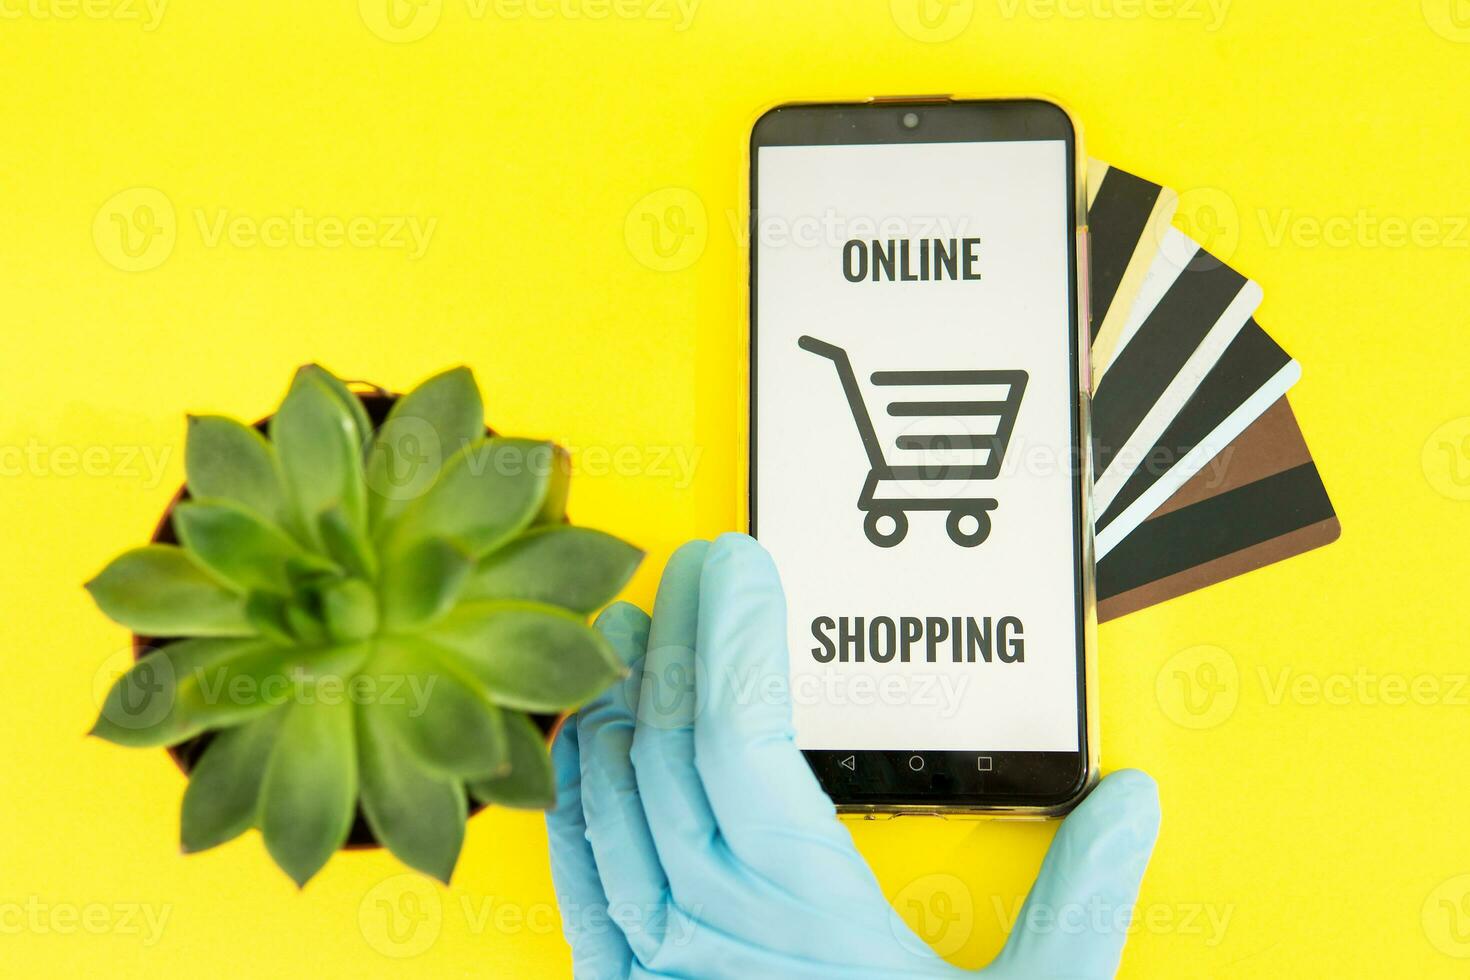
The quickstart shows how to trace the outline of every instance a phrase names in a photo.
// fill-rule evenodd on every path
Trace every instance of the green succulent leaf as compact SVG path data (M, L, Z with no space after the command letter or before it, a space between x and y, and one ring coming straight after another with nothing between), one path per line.
M367 455L366 472L371 518L374 527L399 513L408 502L422 495L433 485L446 459L485 437L482 397L469 368L459 367L432 377L398 400L375 435Z
M370 585L359 579L344 579L322 589L321 596L323 615L327 632L337 642L349 642L364 639L376 633L379 623L378 598Z
M246 614L244 596L226 588L177 546L156 544L130 550L115 559L86 586L99 608L110 618L137 633L150 636L242 636L255 632Z
M286 614L286 599L276 594L260 591L254 591L249 594L245 607L245 615L257 633L282 645L289 645L297 641Z
M448 883L455 866L464 838L467 805L463 783L459 779L436 774L423 766L395 732L393 719L383 717L381 706L369 702L358 712L358 746L362 809L375 838L406 864Z
M373 578L376 574L378 565L376 555L364 529L355 524L339 504L329 507L319 518L320 535L327 553L334 561L351 573L365 579Z
M548 809L556 803L555 779L542 733L525 715L509 711L504 716L510 760L510 771L502 776L475 780L469 784L470 792L482 802L527 809Z
M358 780L353 703L345 698L338 700L315 699L293 703L286 710L261 784L258 818L267 849L279 866L299 885L304 885L345 841L354 819Z
M242 590L260 589L282 593L290 591L289 562L296 561L331 570L331 564L305 551L298 543L251 511L227 501L189 501L176 506L173 517L174 527L184 548L194 560L218 577Z
M196 732L229 727L250 720L292 699L293 667L301 658L294 648L263 645L215 663L198 666L179 680L176 696L176 713L192 732Z
M590 700L627 671L606 639L577 616L555 607L529 601L480 601L463 603L424 633L433 644L456 652L500 706L527 711L556 712Z
M244 724L220 732L214 736L191 772L183 800L181 822L181 843L184 852L197 852L228 842L254 825L261 785L284 711L272 711Z
M307 367L299 371L284 402L269 424L270 438L276 447L299 526L309 541L320 544L319 517L329 507L339 503L351 522L366 527L365 487L361 459L362 445L356 416L341 399L320 368Z
M571 458L551 442L486 436L480 391L467 367L441 373L398 400L376 433L362 399L320 365L300 369L264 437L250 426L217 416L190 418L186 466L190 499L173 509L179 545L153 545L123 554L87 585L103 612L142 635L183 637L134 663L109 691L93 733L124 746L165 746L208 734L185 794L179 834L187 852L214 847L257 825L274 860L302 885L343 845L359 806L376 838L408 865L448 881L463 845L468 796L510 806L544 808L554 803L555 785L542 735L524 712L552 712L585 702L626 672L610 644L583 619L617 595L642 560L639 550L607 534L566 524Z
M422 541L385 565L381 587L385 627L390 630L404 630L414 628L440 617L454 605L474 566L474 560L462 546L443 538L430 538Z
M570 487L571 467L570 456L564 448L553 445L549 460L548 484L541 507L533 523L538 524L562 524L566 517L566 508Z
M202 732L206 725L196 712L200 698L191 690L207 672L233 660L249 656L269 648L268 642L252 636L248 638L191 638L167 644L137 661L112 685L91 733L116 744L139 747L155 747L175 744Z
M283 609L289 629L298 642L310 646L321 646L326 644L329 638L321 607L320 596L314 592L295 595L285 601Z
M373 432L373 426L361 399L356 396L343 381L317 363L303 367L302 371L310 374L321 381L351 416L354 424L353 434L360 453L365 453Z
M178 682L176 714L190 729L197 732L230 727L257 717L285 704L310 700L317 695L346 697L351 676L364 661L369 651L366 644L347 644L317 648L263 646L214 663L198 666Z
M550 443L495 437L472 444L448 460L433 487L403 509L390 534L393 552L400 553L416 542L432 537L448 537L461 543L476 557L484 555L524 530L536 516L544 500L550 474L554 447Z
M424 766L446 777L484 776L502 771L509 760L502 712L476 678L459 659L415 637L384 636L379 639L379 649L369 668L371 700L381 709L381 715Z
M258 431L235 420L219 416L191 416L186 437L186 462L187 486L192 497L231 501L253 511L268 521L279 524L287 520L289 513L275 449Z
M594 529L562 524L533 529L482 559L464 592L464 599L520 599L555 605L588 615L612 600L630 579L645 553L620 539Z

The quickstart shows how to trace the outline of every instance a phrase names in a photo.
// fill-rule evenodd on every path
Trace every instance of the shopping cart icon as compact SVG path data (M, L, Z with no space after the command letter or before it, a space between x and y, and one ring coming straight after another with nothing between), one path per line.
M920 389L924 397L889 402L885 408L890 418L913 418L921 428L927 423L958 422L961 430L975 429L980 418L994 418L994 433L964 432L903 433L894 440L893 451L886 456L846 349L803 335L797 346L833 362L871 467L856 505L864 514L864 533L874 545L887 548L901 543L908 531L907 510L947 511L946 530L953 543L966 547L979 546L991 532L990 512L998 506L997 499L967 494L968 487L960 488L958 495L944 495L938 485L952 481L987 481L996 478L1012 433L1029 376L1025 370L877 371L870 376L873 386ZM969 400L957 395L956 388L1003 388L1006 393L1000 400ZM929 460L922 463L897 462L895 458L906 452Z

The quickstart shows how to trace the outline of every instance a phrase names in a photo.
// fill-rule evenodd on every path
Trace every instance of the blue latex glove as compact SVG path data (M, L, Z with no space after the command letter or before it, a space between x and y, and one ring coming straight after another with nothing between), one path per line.
M712 543L693 541L672 555L659 587L653 619L625 602L609 608L596 624L630 664L632 675L567 722L553 747L560 802L548 818L553 875L578 978L668 977L765 979L776 978L957 977L971 975L939 959L894 912L793 741L788 679L785 601L770 555L748 536L728 534ZM990 978L1109 977L1116 971L1127 932L1116 912L1131 909L1157 833L1159 814L1155 785L1143 772L1121 771L1110 776L1062 823L1004 951L983 973Z

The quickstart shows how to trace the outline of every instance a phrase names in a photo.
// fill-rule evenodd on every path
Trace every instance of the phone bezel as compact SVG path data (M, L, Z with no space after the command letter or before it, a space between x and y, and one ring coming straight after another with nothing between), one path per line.
M1084 796L1097 779L1094 664L1095 603L1092 570L1087 363L1083 338L1087 335L1084 289L1086 226L1080 132L1071 117L1056 103L1036 98L959 100L947 97L914 97L846 102L790 103L767 110L752 126L748 157L750 254L749 261L745 509L749 534L756 535L757 368L756 363L759 218L758 175L759 151L764 146L886 144L1060 139L1066 143L1069 288L1069 353L1077 382L1072 391L1072 440L1077 472L1073 490L1075 591L1077 598L1078 751L1058 753L995 752L982 747L960 752L806 750L806 758L839 810L877 815L904 813L1053 815L1066 812ZM905 126L903 116L911 112L921 113L917 126ZM921 769L912 770L912 757L923 757ZM989 759L989 771L981 771L982 759Z

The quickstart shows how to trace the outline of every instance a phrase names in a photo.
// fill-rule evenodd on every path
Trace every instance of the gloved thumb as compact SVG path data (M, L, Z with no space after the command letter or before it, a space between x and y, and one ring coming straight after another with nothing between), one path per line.
M1062 822L1004 948L990 968L991 976L1048 978L1111 978L1116 973L1142 878L1156 840L1160 819L1157 788L1152 778L1139 770L1121 770L1110 775Z

